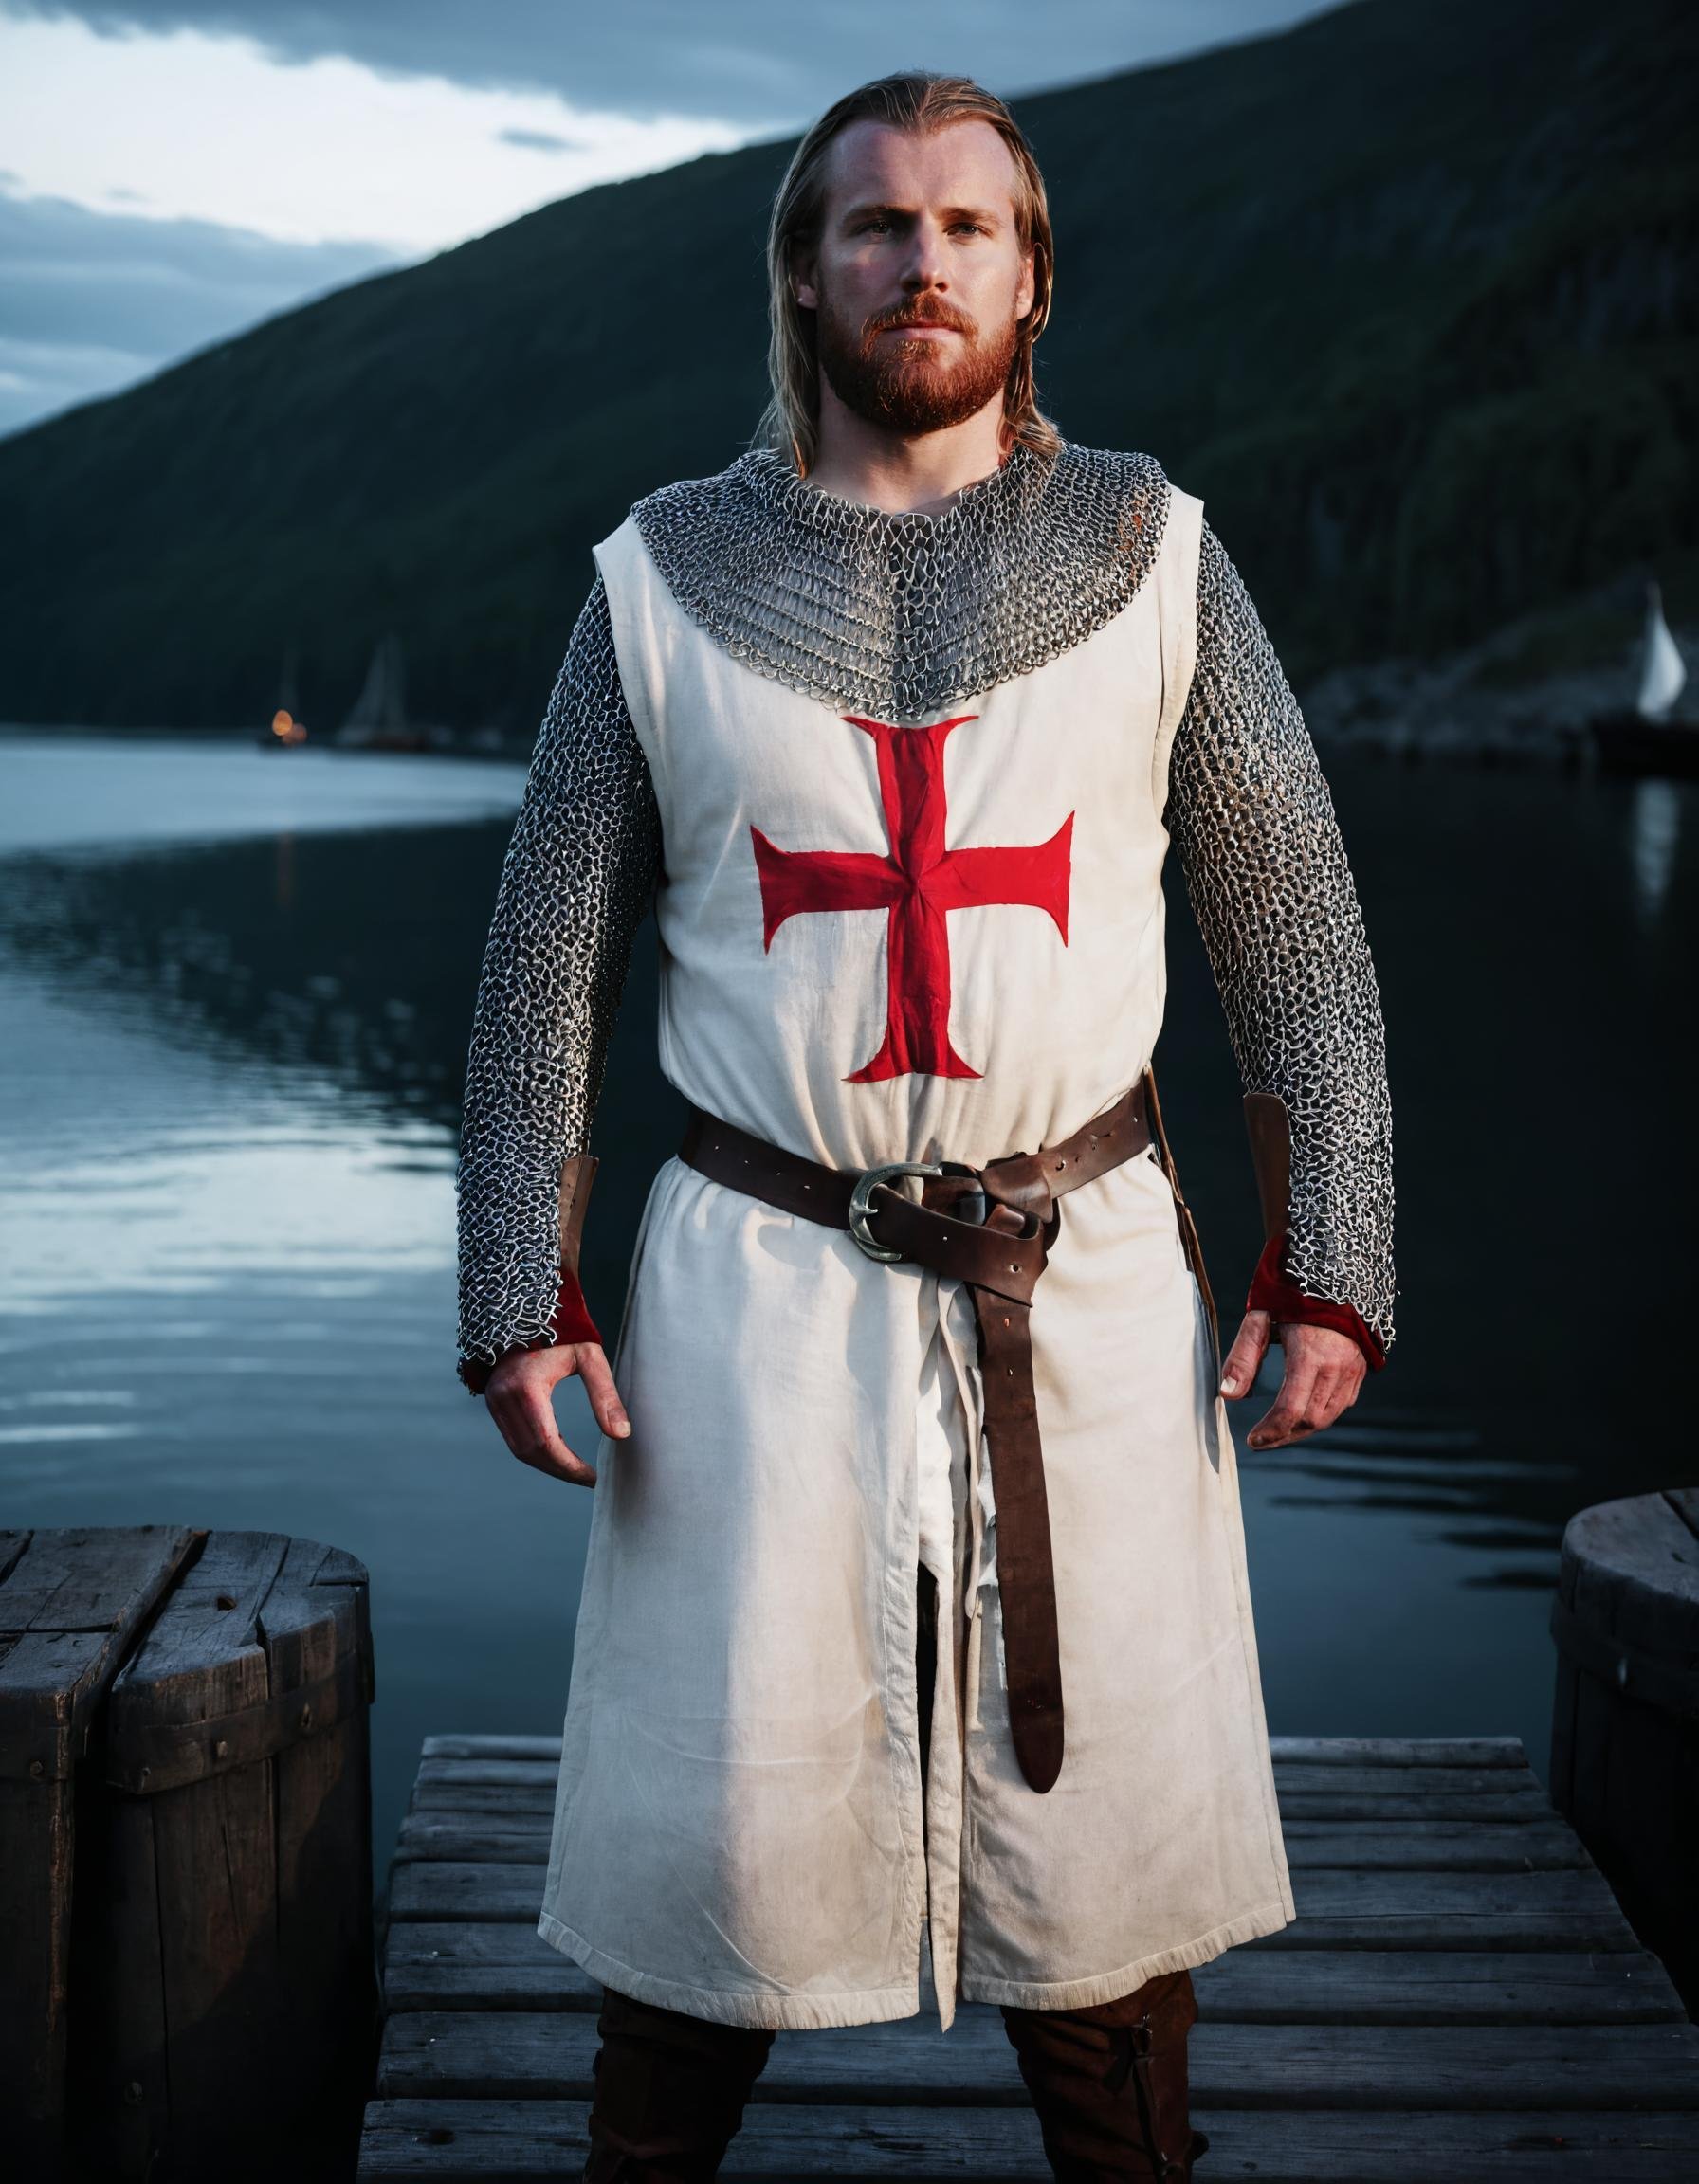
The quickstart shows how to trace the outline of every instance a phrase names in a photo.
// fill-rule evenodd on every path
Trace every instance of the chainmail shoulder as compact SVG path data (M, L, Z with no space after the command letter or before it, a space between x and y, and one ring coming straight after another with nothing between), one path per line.
M1393 1192L1390 1105L1379 989L1328 785L1295 698L1238 572L1206 521L1202 528L1196 671L1170 755L1168 825L1224 1008L1244 1090L1275 1093L1289 1109L1292 1139L1288 1274L1304 1293L1352 1304L1387 1349L1394 1339Z
M661 853L660 818L650 773L623 697L603 580L598 574L575 626L538 737L520 810L502 867L473 1015L458 1168L460 1356L485 1364L553 1331L558 1286L558 1190L561 1160L585 1151L602 1083L607 1049L638 927L658 882Z
M837 708L901 721L925 719L1058 657L1118 615L1143 583L1160 548L1171 495L1161 465L1148 454L1088 449L1068 443L1052 457L1017 445L999 469L968 488L939 515L888 513L821 492L775 449L751 450L715 476L673 483L636 502L630 515L667 586L685 612L729 653L757 671Z

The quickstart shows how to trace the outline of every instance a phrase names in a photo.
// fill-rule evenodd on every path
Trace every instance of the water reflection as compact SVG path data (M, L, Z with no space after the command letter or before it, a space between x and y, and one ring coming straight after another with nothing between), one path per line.
M0 731L0 771L6 789L0 804L0 854L45 847L56 853L78 847L178 844L340 830L366 834L392 826L454 823L512 813L524 769L492 762L438 758L422 767L381 755L312 747L283 755L259 752L251 739L210 737L151 737Z
M223 844L137 854L24 855L0 864L0 934L14 962L36 973L63 996L78 995L197 1050L261 1058L380 1093L390 1108L452 1124L459 1110L454 1047L462 1051L486 923L471 908L487 885L502 828L467 827Z
M436 762L393 759L359 790L368 824L352 829L338 766L293 778L285 825L255 835L251 783L233 759L196 789L182 760L65 753L57 808L80 816L55 846L50 755L38 755L21 823L0 812L0 1459L10 1521L237 1521L336 1539L371 1562L378 1629L378 1834L386 1852L420 1737L432 1730L548 1727L562 1710L589 1496L559 1491L510 1461L453 1377L453 1160L471 1002L510 818L475 800L449 825ZM1695 1198L1679 1043L1695 898L1683 789L1333 764L1329 768L1359 878L1387 1010L1398 1149L1400 1343L1347 1419L1302 1447L1240 1458L1261 1660L1273 1726L1306 1733L1520 1733L1543 1766L1552 1674L1544 1613L1563 1521L1584 1502L1691 1480L1683 1396L1670 1388ZM1236 1082L1215 988L1173 883L1168 1020L1157 1061L1177 1151L1230 1330L1259 1241ZM683 1119L654 1064L654 939L645 929L609 1067L585 1271L606 1324L616 1319L642 1200ZM1240 1439L1274 1392L1271 1370L1233 1414ZM151 840L111 843L126 808ZM569 1439L587 1425L570 1391L562 1402Z
M262 1156L263 1182L245 1187L264 1234L283 1215L292 1238L337 1232L353 1169L377 1157L358 1144L333 1157L323 1123L343 1134L354 1118L381 1135L383 1169L447 1174L458 1130L467 1036L487 925L511 821L240 841L143 851L35 852L0 860L0 942L17 975L140 1037L218 1059L228 1072L215 1121L198 1122L175 1152L153 1138L137 1144L121 1181L106 1177L115 1218L137 1192L187 1190L178 1216L230 1201L220 1151ZM598 1181L599 1235L587 1246L587 1270L604 1296L623 1295L628 1244L652 1173L677 1141L681 1106L653 1067L655 977L652 944L640 945L609 1072L606 1170ZM91 1174L65 1175L66 1234L108 1215ZM398 1197L361 1215L391 1254L405 1250L407 1215ZM27 1015L20 1015L19 1047L28 1050Z
M1633 785L1633 860L1644 924L1655 925L1667 896L1674 869L1680 830L1681 800L1677 786L1669 780L1646 779Z

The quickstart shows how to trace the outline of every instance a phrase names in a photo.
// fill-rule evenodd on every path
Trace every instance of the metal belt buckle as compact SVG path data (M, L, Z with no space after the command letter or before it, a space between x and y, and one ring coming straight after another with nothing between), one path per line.
M906 1257L903 1251L879 1244L868 1226L873 1212L871 1194L874 1189L903 1175L935 1180L948 1174L977 1176L977 1170L960 1161L933 1163L889 1163L869 1168L859 1175L851 1195L849 1211L849 1227L854 1242L865 1254L879 1263L895 1263ZM977 1210L971 1217L974 1225L983 1225L989 1206L982 1188L963 1197L966 1202L977 1201ZM949 1217L967 1219L971 1216L958 1213Z

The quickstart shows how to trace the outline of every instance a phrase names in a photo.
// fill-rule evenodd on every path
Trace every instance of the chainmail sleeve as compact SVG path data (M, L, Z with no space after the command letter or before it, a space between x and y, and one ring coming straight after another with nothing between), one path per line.
M1201 533L1196 670L1170 757L1167 822L1221 1000L1245 1092L1275 1093L1290 1112L1291 1168L1287 1274L1304 1293L1353 1306L1386 1349L1392 1344L1395 1296L1390 1102L1379 995L1367 937L1328 786L1295 697L1238 572L1206 520Z
M489 1365L510 1350L552 1336L559 1275L558 1196L561 1161L584 1151L599 1097L609 1043L637 930L660 875L660 821L652 780L623 696L603 581L598 574L575 626L537 740L520 811L503 864L474 1009L457 1174L461 1360Z

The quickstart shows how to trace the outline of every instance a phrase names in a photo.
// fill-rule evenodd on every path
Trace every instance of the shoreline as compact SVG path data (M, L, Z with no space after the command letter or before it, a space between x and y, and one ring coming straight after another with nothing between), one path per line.
M1596 717L1633 708L1637 680L1638 640L1627 645L1617 659L1553 670L1539 676L1513 676L1512 664L1528 644L1530 625L1518 623L1466 649L1435 661L1398 658L1329 669L1306 687L1299 701L1318 750L1359 750L1407 763L1436 761L1490 766L1535 766L1591 772L1599 764L1589 723ZM1693 676L1667 720L1699 735L1699 676ZM1672 630L1685 660L1699 660L1699 628Z

